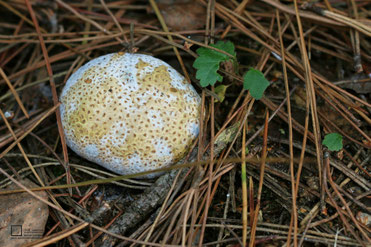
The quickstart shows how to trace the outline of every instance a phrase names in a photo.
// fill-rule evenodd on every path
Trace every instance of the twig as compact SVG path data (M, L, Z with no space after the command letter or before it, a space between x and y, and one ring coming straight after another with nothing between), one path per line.
M288 116L289 134L289 138L290 146L289 144L290 160L290 172L291 178L292 200L292 220L294 227L294 246L297 247L297 240L298 220L296 203L297 187L295 184L295 176L293 160L294 156L293 151L293 142L292 119L291 110L290 93L286 66L285 51L281 30L281 27L279 15L279 11L276 9L276 16L277 20L278 32L281 48L282 62L282 66L284 77L285 88L286 94L287 108ZM291 236L289 235L287 239L287 246L290 246L290 240ZM290 228L289 234L292 232ZM289 226L291 227L291 222Z
M241 173L242 201L242 223L243 227L242 236L242 241L243 245L241 246L246 246L247 238L247 227L248 221L247 217L248 213L247 184L246 167L246 162L242 162L241 167ZM244 161L245 160L246 156L246 135L247 123L246 121L243 125L242 140L242 148L241 157Z
M367 36L371 36L371 28L364 24L358 21L342 15L326 10L324 10L318 7L311 6L308 8L320 15L325 16L347 26L349 26L366 35Z
M28 119L29 117L28 113L23 104L18 94L9 80L2 68L0 66L0 73L2 77L3 77L10 89L12 93L20 107L23 112Z
M266 114L264 132L263 146L262 155L262 160L260 166L260 174L258 191L257 200L257 204L255 210L253 219L253 223L251 229L250 241L249 246L251 247L255 246L254 245L256 234L256 229L258 221L258 215L259 213L261 200L262 190L264 178L265 165L267 153L267 149L268 129L268 125L269 113L270 112L266 111Z

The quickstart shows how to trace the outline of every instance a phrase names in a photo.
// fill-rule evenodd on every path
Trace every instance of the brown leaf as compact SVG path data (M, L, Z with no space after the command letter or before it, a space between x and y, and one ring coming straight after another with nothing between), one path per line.
M186 3L162 4L157 4L163 16L168 27L174 31L189 30L195 30L201 28L205 25L205 21L206 11L204 7L200 4L191 0L190 2Z
M0 246L5 247L11 247L20 246L42 237L44 232L45 226L49 213L48 206L31 195L25 192L26 193L17 193L4 195L0 196ZM24 180L20 182L27 187L37 187L35 184L28 180ZM44 191L34 192L46 200L48 194ZM6 190L11 190L18 189L20 188L12 183Z

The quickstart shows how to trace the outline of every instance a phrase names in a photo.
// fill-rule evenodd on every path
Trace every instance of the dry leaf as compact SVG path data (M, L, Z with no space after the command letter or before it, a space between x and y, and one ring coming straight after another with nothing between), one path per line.
M42 237L44 233L45 226L49 213L48 206L31 195L25 192L23 193L17 193L4 195L0 196L0 246L5 247L13 247L20 246L33 241ZM20 182L28 188L34 187L38 186L28 180L24 180ZM47 200L47 193L44 191L34 192L43 198ZM20 189L17 185L11 184L6 190Z
M190 2L186 3L162 4L157 4L163 16L168 27L174 31L189 30L195 30L201 28L205 25L205 21L206 11L204 7L200 4L191 0Z

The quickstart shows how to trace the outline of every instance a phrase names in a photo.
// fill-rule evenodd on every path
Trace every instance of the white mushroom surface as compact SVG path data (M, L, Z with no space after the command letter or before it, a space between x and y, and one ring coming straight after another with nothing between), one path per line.
M183 158L199 133L200 98L194 88L174 69L166 63L152 56L119 52L102 56L92 60L80 68L70 77L65 86L60 97L61 104L60 108L63 128L68 146L79 155L112 171L119 174L131 174L160 168L171 165Z

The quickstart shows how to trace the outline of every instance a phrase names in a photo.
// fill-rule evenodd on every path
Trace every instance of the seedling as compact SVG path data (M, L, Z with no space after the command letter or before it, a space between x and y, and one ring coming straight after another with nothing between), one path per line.
M215 44L209 45L230 54L232 55L230 56L222 53L211 49L202 47L196 50L199 56L194 62L193 67L197 69L196 78L200 80L201 87L213 86L217 82L222 82L223 76L218 73L219 68L221 63L230 60L232 60L234 64L237 64L235 48L232 42L224 42L220 41ZM262 97L264 92L270 83L259 70L251 69L245 73L243 77L243 88L250 91L251 96L258 100Z
M343 142L342 144L343 139L342 135L341 135L337 133L330 133L325 136L323 141L322 144L327 147L330 151L340 151L343 147Z

